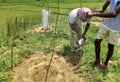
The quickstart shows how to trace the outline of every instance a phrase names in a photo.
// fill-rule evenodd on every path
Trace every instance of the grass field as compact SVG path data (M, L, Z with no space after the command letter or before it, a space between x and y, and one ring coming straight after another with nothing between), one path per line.
M47 0L19 0L21 1L17 0L0 0L0 2L34 2L38 1L42 2L40 1L44 2L44 1L53 3L54 2L55 3L59 1L59 2L70 3L77 3L81 1L81 0L73 0L75 1L69 0L70 1L66 0L68 1L64 0L49 0L51 1ZM84 2L90 2L88 3L93 2L91 3L96 2L103 2L105 0L82 0L83 3Z
M41 16L41 9L43 5L39 5L44 2L38 2L36 3L0 3L1 6L0 11L1 9L0 14L1 18L0 19L1 22L0 25L1 30L0 28L1 33L0 36L6 35L7 28L6 24L10 19L14 19L13 20L17 17L20 19L24 20L25 16L27 19L27 17L34 18L36 16L40 18ZM80 7L80 4L78 3L74 4L74 2L72 5L72 2L70 7L69 4L65 3L61 3L60 6L61 10L60 8L60 13L62 13L68 15L68 13L72 8L76 7ZM95 7L96 3L90 3L84 4L84 3L82 4L86 7L88 7L92 9L97 9L97 8L96 5ZM55 3L51 4L50 2L49 5L51 8L51 13L56 13L57 11L58 10L52 7L56 7L59 6ZM41 23L41 20L38 21ZM97 5L101 5L100 3ZM8 13L11 12L10 14ZM52 19L51 21L53 21Z
M27 33L26 32L27 29L31 29L36 25L41 24L41 10L43 5L43 1L27 0L19 0L19 2L16 0L0 0L0 26L0 73L0 82L9 82L9 76L11 61L10 62L11 56L10 57L11 43L11 36L7 37L8 27L7 23L9 23L11 27L11 28L15 27L15 22L16 16L18 19L18 27L20 28L25 26L26 28L26 30L17 31L18 33L19 31L18 36L16 36L16 40L18 37L25 36L25 40L24 40L21 42L15 42L14 45L14 60L13 64L15 65L19 65L19 63L23 61L27 54L28 55L33 54L35 49L38 48L47 54L51 52L51 50L49 49L52 45L54 38L53 39L54 34L54 30L52 31L46 32L43 34L42 35ZM80 70L81 70L85 80L87 81L85 82L118 82L120 81L119 77L120 77L120 52L119 53L120 47L118 46L119 47L115 47L115 51L113 56L111 60L111 64L109 69L107 71L101 72L98 67L94 67L94 69L91 65L91 62L94 61L95 56L94 49L94 45L93 43L96 36L98 30L98 26L92 24L87 34L88 41L84 48L84 54L82 58L82 63L85 65L80 68ZM65 55L70 49L69 42L69 36L67 16L71 9L73 8L80 7L80 3L74 3L79 1L77 0L75 0L73 4L72 1L74 0L65 1L65 2L61 0L60 5L60 13L67 14L65 15L59 15L59 18L57 24L57 30L56 41L64 42L61 44L57 44L55 45L55 49L59 51ZM88 3L83 3L83 7L88 7L92 9L98 9L102 4L102 2L100 3L89 3L93 1L89 0L89 1L83 0L87 2ZM56 23L57 11L57 9L55 8L49 8L51 9L50 22L52 23ZM102 44L101 55L101 59L104 60L106 55L105 55L107 51L107 42L105 41L104 40ZM57 3L50 3L49 1L49 6L52 7L56 7L58 6ZM56 2L53 0L51 0L51 2ZM97 18L93 18L98 20L95 21L100 20ZM96 0L94 1L97 2L98 0ZM100 1L104 1L103 0L99 0ZM80 53L76 54L77 55ZM12 25L13 23L13 27Z

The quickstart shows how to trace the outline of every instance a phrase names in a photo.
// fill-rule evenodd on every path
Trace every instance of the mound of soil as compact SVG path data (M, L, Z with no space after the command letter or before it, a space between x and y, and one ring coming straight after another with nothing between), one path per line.
M47 56L43 53L39 51L36 52L36 53L25 59L25 61L23 61L20 65L15 67L12 72L11 75L11 82L85 82L82 78L77 75L72 73L71 71L79 61L79 57L77 57L73 55L70 54L66 56L55 54L54 55L52 59L52 61L50 65L49 67L49 65L51 57L52 56Z

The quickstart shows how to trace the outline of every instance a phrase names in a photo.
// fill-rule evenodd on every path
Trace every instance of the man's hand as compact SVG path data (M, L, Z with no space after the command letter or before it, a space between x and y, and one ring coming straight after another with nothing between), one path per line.
M94 16L98 16L96 15L100 14L100 12L87 12L86 15L86 17L90 18Z
M90 18L94 16L94 12L87 12L86 15L86 17Z
M83 35L82 33L82 38L86 38L84 33Z

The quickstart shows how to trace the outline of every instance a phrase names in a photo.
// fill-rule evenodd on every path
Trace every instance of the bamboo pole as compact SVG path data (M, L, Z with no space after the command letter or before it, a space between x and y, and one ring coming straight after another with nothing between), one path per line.
M53 46L51 58L48 65L46 69L46 73L45 82L49 81L47 80L48 76L48 75L52 61L54 54L55 46L56 34L58 22L59 14L56 15L56 20L54 33L53 40ZM59 13L59 7L60 3L59 0L58 1L58 8L57 12Z

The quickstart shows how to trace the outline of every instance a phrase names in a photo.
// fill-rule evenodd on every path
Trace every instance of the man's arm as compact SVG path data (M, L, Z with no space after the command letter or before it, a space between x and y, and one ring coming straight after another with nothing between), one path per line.
M89 24L88 21L85 27L84 33L82 35L83 38L85 38L85 36L90 26L90 22Z
M118 4L118 5L114 12L109 13L105 13L93 12L88 13L87 16L90 17L95 16L107 18L113 18L117 16L119 13L120 15L120 4Z
M96 12L103 13L106 9L110 3L110 1L106 1L102 7L103 8L101 8L97 10L93 10L92 12Z

